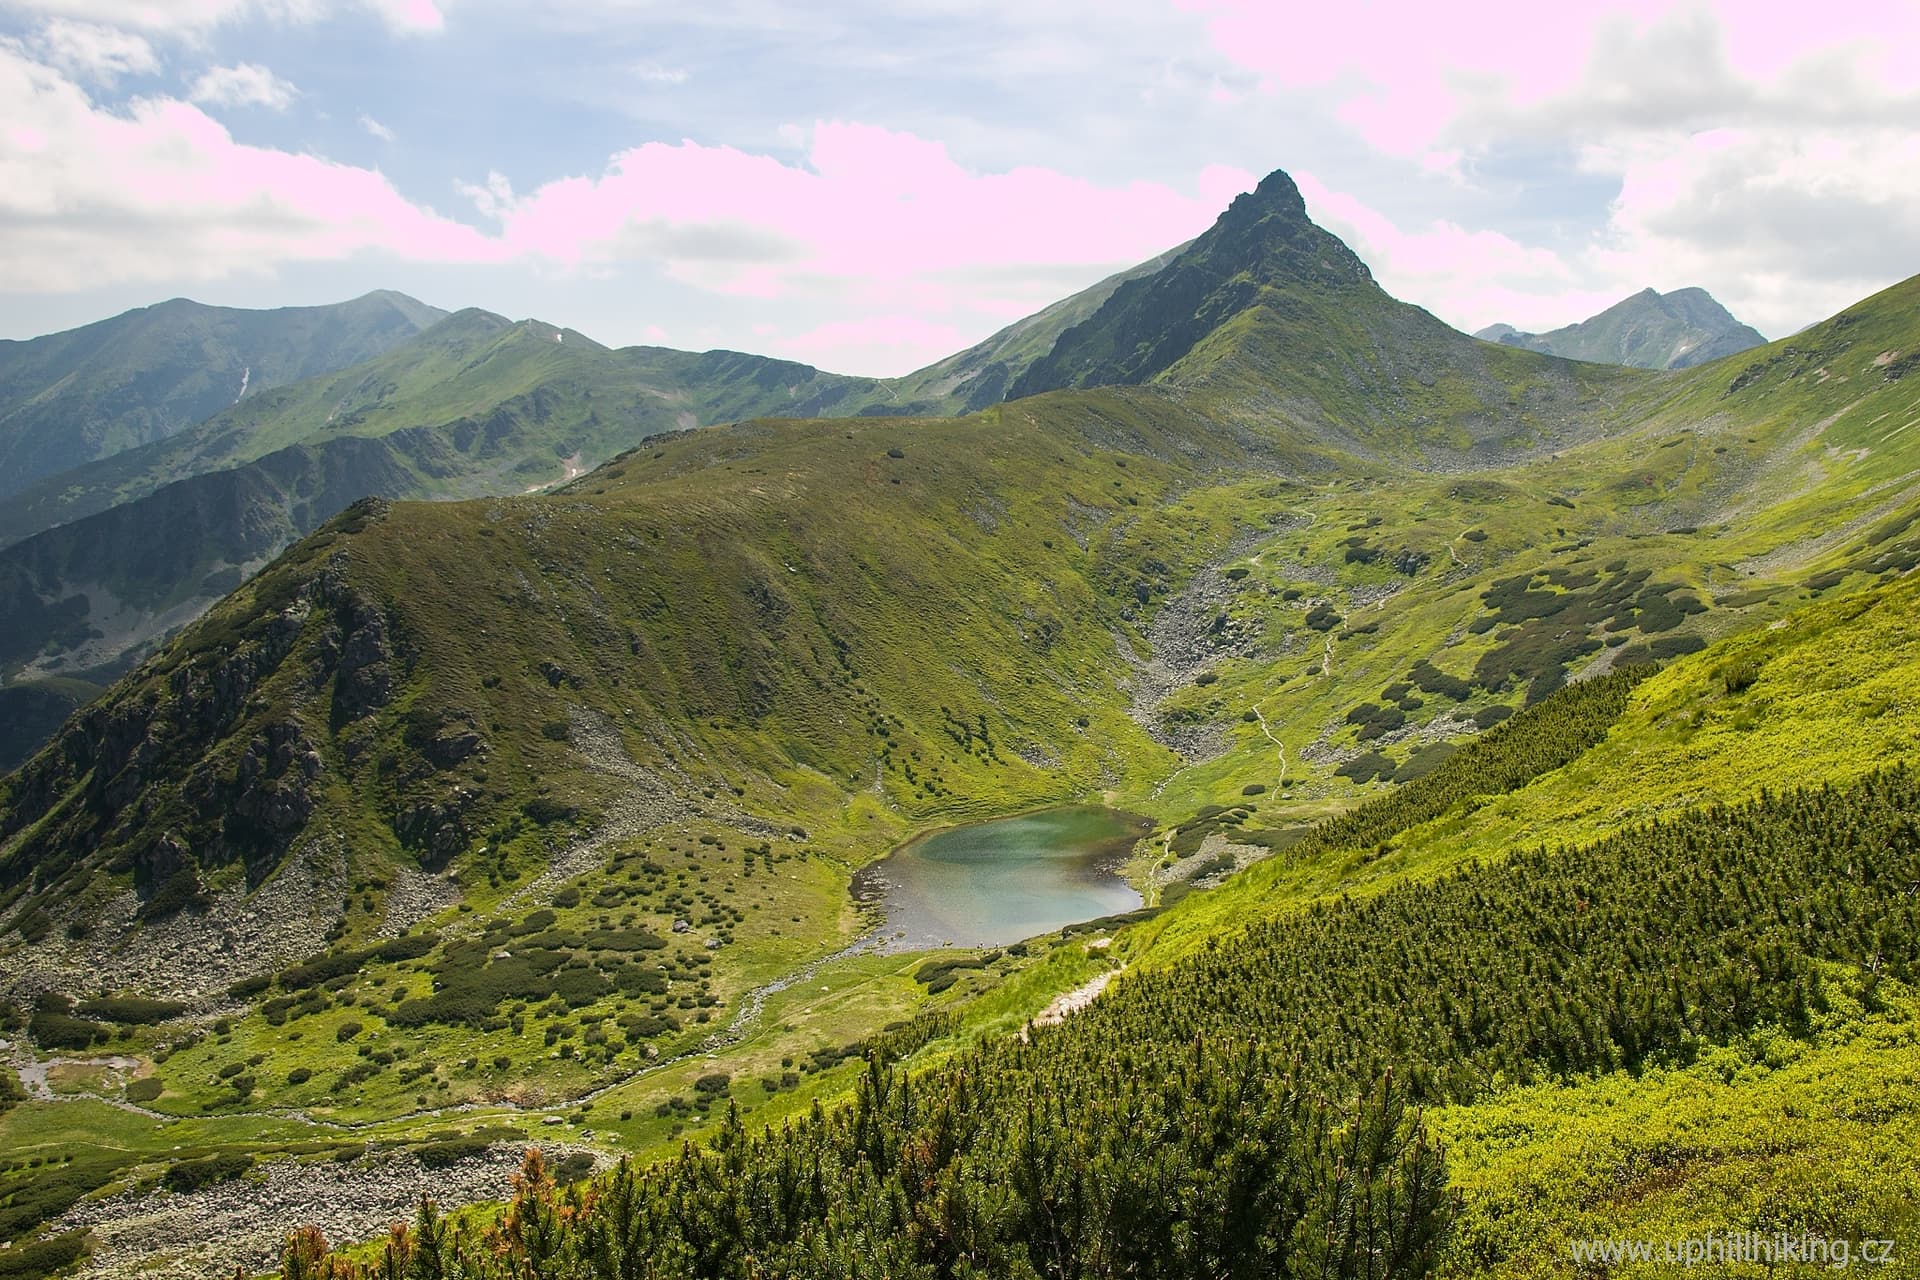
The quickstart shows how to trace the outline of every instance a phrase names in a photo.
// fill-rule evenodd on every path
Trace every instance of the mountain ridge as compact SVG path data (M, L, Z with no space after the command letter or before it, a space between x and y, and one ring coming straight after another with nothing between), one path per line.
M0 496L11 495L46 477L176 433L250 394L341 368L381 354L447 314L395 291L379 290L339 304L257 310L216 307L177 297L81 327L32 339L0 342Z
M1662 294L1648 287L1588 319L1543 334L1523 333L1510 325L1497 324L1476 332L1475 338L1577 360L1655 369L1685 369L1765 344L1764 336L1735 318L1703 288L1689 287Z

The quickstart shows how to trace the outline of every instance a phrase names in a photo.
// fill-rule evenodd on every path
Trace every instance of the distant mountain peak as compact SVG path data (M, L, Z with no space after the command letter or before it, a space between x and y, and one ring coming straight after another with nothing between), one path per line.
M1764 337L1739 321L1704 288L1690 286L1662 294L1650 286L1584 321L1542 334L1526 333L1500 323L1475 332L1476 338L1582 361L1660 369L1691 367L1764 344Z

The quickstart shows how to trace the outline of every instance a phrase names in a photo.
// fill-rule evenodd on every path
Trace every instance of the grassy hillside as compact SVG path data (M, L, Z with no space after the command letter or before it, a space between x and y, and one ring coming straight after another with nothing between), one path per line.
M394 444L415 465L418 496L524 490L575 475L650 434L788 409L803 415L817 410L816 399L846 382L803 366L721 351L702 355L656 348L606 349L579 334L535 321L516 322L470 309L448 317L385 355L339 372L258 394L169 439L48 480L19 494L0 521L0 536L11 541L146 495L179 479L234 467L291 446L406 433Z
M57 675L111 679L281 551L358 498L520 493L575 476L647 436L769 411L816 412L854 384L801 366L723 352L699 355L656 348L611 352L577 335L534 323L515 325L485 312L462 312L380 358L335 374L261 392L196 426L44 482L9 501L0 524L20 540L0 551L0 674L10 680Z
M41 479L170 436L254 394L343 368L379 355L442 319L447 314L400 294L381 291L338 305L256 311L211 307L178 298L77 329L24 341L0 341L0 496L16 493Z
M807 367L729 352L689 353L654 347L611 352L579 335L535 323L517 326L484 312L465 312L385 358L270 395L260 393L285 381L266 368L246 406L206 406L212 419L167 444L61 474L23 492L0 517L0 576L0 678L10 682L56 675L109 680L284 549L356 498L516 493L579 474L647 435L760 415L949 414L997 404L1018 374L1124 281L1148 274L1180 250L1173 250L1018 322L980 344L908 377L880 382L821 374ZM118 347L97 342L70 358L86 360L65 383L107 378ZM308 361L322 368L330 348L316 347ZM46 741L51 722L22 751Z
M1291 178L1277 172L1234 203L1218 222L1162 270L1123 284L1094 314L1072 328L1013 385L1016 396L1060 388L1152 383L1188 388L1242 414L1252 428L1281 418L1356 455L1422 465L1481 465L1581 439L1634 419L1633 398L1652 384L1632 372L1553 361L1475 342L1420 309L1390 297L1346 245L1310 221Z

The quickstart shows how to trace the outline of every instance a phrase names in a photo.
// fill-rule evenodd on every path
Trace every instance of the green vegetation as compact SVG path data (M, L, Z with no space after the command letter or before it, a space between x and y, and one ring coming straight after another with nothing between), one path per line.
M873 1063L850 1106L753 1139L733 1120L704 1151L639 1177L623 1167L591 1208L564 1216L531 1162L503 1231L450 1241L445 1261L502 1274L620 1275L597 1241L621 1238L665 1274L729 1276L831 1254L901 1274L935 1275L964 1259L994 1274L1126 1275L1151 1262L1161 1274L1372 1274L1369 1252L1394 1258L1390 1273L1427 1271L1453 1213L1439 1154L1397 1099L1468 1102L1532 1081L1696 1060L1704 1049L1770 1027L1805 1041L1838 991L1877 1010L1882 983L1909 984L1920 971L1920 910L1908 888L1920 878L1920 778L1897 768L1844 791L1802 792L1696 814L1584 848L1522 855L1496 867L1328 906L1115 986L1104 1001L1026 1043L994 1042L918 1078ZM1344 1117L1312 1099L1359 1089L1360 1108ZM728 1078L708 1075L695 1087L721 1093ZM1846 966L1830 979L1819 961Z
M73 330L5 345L0 361L0 495L11 494L33 482L143 444L162 440L234 404L244 391L255 393L343 368L378 355L443 318L445 313L397 293L379 291L338 305L254 311L205 306L180 298ZM10 528L0 546L23 535Z

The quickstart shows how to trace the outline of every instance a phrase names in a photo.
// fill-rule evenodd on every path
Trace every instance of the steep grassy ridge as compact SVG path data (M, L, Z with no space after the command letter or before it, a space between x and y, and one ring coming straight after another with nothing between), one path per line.
M8 503L0 524L22 540L0 550L0 672L9 679L56 674L111 678L278 553L357 498L515 493L574 476L647 436L775 409L814 413L852 384L801 366L721 352L702 355L657 349L610 352L577 335L534 323L514 325L485 312L463 312L383 357L338 374L251 395L227 412L146 448L133 449L42 483Z
M1028 368L1049 354L1062 333L1092 315L1123 283L1152 275L1189 248L1184 244L1109 277L999 331L973 346L899 379L876 379L869 390L851 396L832 410L837 415L847 409L870 417L969 413L1003 401Z
M647 435L779 410L811 414L817 397L847 383L804 366L719 351L702 355L651 347L611 351L579 334L535 321L515 323L482 310L459 312L384 355L340 372L254 396L170 439L43 481L20 494L0 520L0 538L10 541L135 499L185 477L234 467L296 444L315 446L334 439L397 436L398 453L415 469L419 496L521 490L576 474ZM580 456L571 473L563 460Z
M1175 482L1239 453L1185 424L1173 435L1156 399L1110 396L1007 409L959 423L791 424L672 440L618 461L562 497L359 511L299 547L88 713L80 732L11 781L5 878L48 886L83 865L141 868L141 883L177 874L163 849L188 848L201 872L267 877L296 839L331 829L376 864L411 848L436 863L470 852L494 825L546 792L567 809L603 803L611 781L589 773L567 736L576 709L611 718L621 747L670 794L726 787L741 805L779 825L840 825L850 840L883 842L917 820L983 814L1086 791L1130 771L1148 747L1123 711L1116 583L1133 577L1104 521L1133 502L1156 507ZM120 810L114 796L146 794L139 816ZM997 597L980 598L981 581L1008 584Z
M1620 401L1648 384L1643 374L1539 359L1475 342L1418 308L1389 297L1350 248L1309 220L1299 193L1286 173L1275 173L1234 203L1215 225L1159 272L1122 284L1095 314L1072 328L1013 385L1016 397L1048 389L1156 382L1192 388L1260 424L1287 417L1362 457L1478 462L1589 436L1621 421Z

